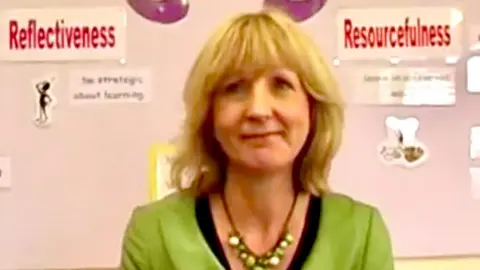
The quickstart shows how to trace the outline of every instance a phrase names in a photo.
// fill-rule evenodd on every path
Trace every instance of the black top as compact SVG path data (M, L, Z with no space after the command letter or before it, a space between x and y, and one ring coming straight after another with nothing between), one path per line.
M310 197L305 223L300 239L300 241L288 269L291 270L301 270L303 265L311 251L316 240L318 231L320 224L320 220L322 200L318 197ZM210 210L210 206L208 198L201 198L197 200L195 208L197 221L200 229L211 250L225 269L230 270L229 264L216 231L212 215Z

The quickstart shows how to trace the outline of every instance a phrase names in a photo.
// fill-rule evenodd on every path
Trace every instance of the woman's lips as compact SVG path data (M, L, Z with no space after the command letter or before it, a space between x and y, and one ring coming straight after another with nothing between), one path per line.
M245 134L241 135L241 138L246 140L255 139L264 139L272 136L279 135L282 133L280 132L268 132L264 133L248 134Z

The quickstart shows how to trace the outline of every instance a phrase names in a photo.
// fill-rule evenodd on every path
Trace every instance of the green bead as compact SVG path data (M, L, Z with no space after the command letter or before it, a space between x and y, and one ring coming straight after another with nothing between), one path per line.
M284 257L286 248L294 242L294 238L292 234L287 232L282 237L277 245L264 254L257 257L249 248L243 241L241 236L237 234L230 234L228 241L229 245L237 251L237 255L243 262L244 268L251 270L266 270L279 265L282 258Z
M255 265L256 261L255 257L251 255L249 256L248 256L245 262L248 267L251 267Z
M281 257L285 256L284 255L284 250L281 248L277 248L275 251L275 255Z
M289 233L288 233L284 236L284 240L290 244L293 243L294 239L293 235Z

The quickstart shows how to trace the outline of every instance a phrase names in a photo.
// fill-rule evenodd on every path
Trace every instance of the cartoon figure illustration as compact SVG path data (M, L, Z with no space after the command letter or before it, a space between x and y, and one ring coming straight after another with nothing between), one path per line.
M382 162L391 165L402 165L408 168L415 167L423 163L427 159L426 147L416 139L415 134L418 129L419 123L417 119L413 118L399 119L395 117L388 117L386 123L388 134L388 138L379 145L379 154Z
M380 148L380 154L384 161L388 162L389 163L397 161L402 159L403 155L402 151L403 141L403 135L400 131L396 131L397 138L397 142L390 144L392 145L383 144Z
M52 119L50 114L51 110L51 106L53 105L53 99L50 92L52 87L53 78L52 80L44 80L34 85L37 92L37 117L35 118L35 122L40 125L44 125L48 123Z

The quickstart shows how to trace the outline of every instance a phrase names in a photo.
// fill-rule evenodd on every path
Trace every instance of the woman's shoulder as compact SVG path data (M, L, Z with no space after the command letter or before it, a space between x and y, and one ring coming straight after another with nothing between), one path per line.
M390 238L388 230L379 212L376 207L343 194L329 194L322 196L322 207L319 232L320 237L317 238L317 243L316 256L312 256L310 264L317 266L324 265L330 261L332 265L342 269L393 269L393 263ZM326 248L330 251L325 252ZM323 254L329 254L325 257Z
M340 210L344 210L349 211L361 209L364 210L372 210L376 208L376 207L368 203L355 199L352 197L348 195L340 193L330 193L328 194L323 196L323 200L324 202L327 206L332 207L339 208Z
M378 215L378 209L374 206L368 203L357 200L347 195L338 193L331 193L323 197L323 204L322 211L326 215L335 217L338 219L354 219L358 221L367 221L374 215Z
M161 199L142 205L136 207L134 211L137 218L144 219L149 219L163 217L162 219L167 219L167 216L174 215L190 214L195 208L195 197L189 193L183 191L179 191L170 194Z
M185 234L192 233L193 229L190 229L192 222L188 222L188 218L191 218L195 203L194 197L182 192L178 192L169 195L159 200L135 207L131 216L124 236L122 262L122 269L139 269L145 267L140 263L151 262L151 269L174 269L169 263L168 253L165 251L166 247L165 242L167 238L176 240L172 242L183 245L184 241L179 241ZM155 251L155 260L149 252ZM189 240L187 236L185 241Z

